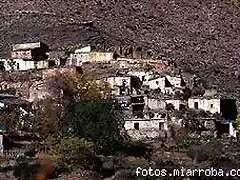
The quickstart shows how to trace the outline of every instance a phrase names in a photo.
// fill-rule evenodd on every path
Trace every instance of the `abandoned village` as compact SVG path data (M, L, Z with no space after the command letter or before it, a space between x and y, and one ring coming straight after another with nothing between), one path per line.
M233 137L237 136L234 125L238 112L238 100L231 98L215 89L203 89L200 78L195 75L186 77L182 71L176 67L174 63L168 61L168 60L148 58L144 51L140 47L131 49L120 47L114 52L97 52L90 45L80 48L76 48L71 52L66 53L62 49L57 52L52 52L46 44L39 42L34 43L16 44L12 46L11 53L11 57L0 60L0 68L3 74L1 81L0 107L3 109L8 106L12 106L19 109L21 113L19 117L20 125L26 123L25 116L34 116L34 103L39 99L43 100L49 96L54 96L54 92L45 86L45 82L47 78L54 76L58 73L64 73L71 70L80 73L91 72L96 75L97 82L106 82L112 90L108 96L114 97L120 103L124 116L124 127L128 135L134 140L149 140L160 137L168 138L172 136L172 128L186 125L181 114L182 110L187 109L200 112L196 118L199 120L201 128L198 136L212 136L216 137L226 134ZM1 153L15 148L6 144L10 140L7 136L8 124L1 122L1 134L0 139ZM18 78L8 78L9 76L18 77L19 74L29 76L26 80L18 80ZM17 136L24 136L24 133L18 131ZM61 97L61 88L57 92Z

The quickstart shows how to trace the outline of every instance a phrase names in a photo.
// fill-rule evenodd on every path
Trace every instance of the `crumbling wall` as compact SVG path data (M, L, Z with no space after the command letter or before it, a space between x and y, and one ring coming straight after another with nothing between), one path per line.
M161 133L159 132L165 132L169 129L168 128L166 121L162 119L160 121L160 119L158 120L140 120L126 121L124 126L129 136L134 140L153 138L159 137ZM139 127L139 129L137 128L135 127ZM138 126L135 125L138 124Z
M145 97L144 99L145 103L145 107L146 106L151 109L154 110L161 109L165 109L166 105L166 103L162 100L157 99L153 99Z
M191 108L196 109L195 103L197 104L198 108L199 109L200 109L211 112L212 113L218 113L222 112L220 110L220 99L204 99L198 98L200 99L194 98L190 98L188 101L188 107Z

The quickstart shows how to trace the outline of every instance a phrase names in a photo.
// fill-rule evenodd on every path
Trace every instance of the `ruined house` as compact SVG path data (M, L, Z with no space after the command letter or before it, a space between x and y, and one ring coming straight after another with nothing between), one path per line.
M107 82L110 86L110 87L112 90L112 94L116 96L126 95L130 95L132 90L131 85L131 77L129 76L108 76L110 77L106 77L102 79L103 81Z
M91 63L95 62L104 63L108 63L113 60L113 53L111 52L96 52L92 51L91 46L86 46L86 47L78 49L75 50L74 53L71 53L69 58L66 64L66 66L81 66L83 62L84 63Z
M166 78L163 76L164 77L158 76L153 77L155 76L152 77L147 80L144 79L143 85L148 86L148 87L150 90L154 90L159 89L160 91L161 92L165 94L166 82Z
M161 104L164 108L165 104L162 103L164 102L154 102L150 100L149 101L145 95L132 95L128 96L125 96L117 97L118 102L122 105L123 112L125 116L125 124L124 126L129 136L136 140L138 139L145 138L155 138L161 136L162 136L166 137L167 135L168 125L166 112L165 114L164 110L160 112ZM148 108L152 108L152 111L150 112Z
M153 72L138 71L130 71L126 73L128 74L126 75L134 76L138 77L141 81L142 82L148 81L153 75Z
M167 137L167 133L168 127L166 119L162 118L157 118L159 119L127 119L125 120L125 124L124 126L128 134L132 139L136 140L143 139L147 139L156 138L160 136Z
M35 61L44 60L48 59L48 52L50 51L49 47L46 44L39 42L35 43L33 43L17 44L13 45L12 53L11 54L11 58L14 59L32 60Z
M188 107L194 109L201 109L205 111L207 111L213 114L216 113L223 115L221 116L228 120L235 120L237 116L236 100L232 99L224 98L218 97L220 98L210 97L192 97L188 99Z
M4 59L6 60L2 60L0 63L2 63L3 69L6 71L24 71L34 69L45 69L49 67L49 61L42 60L42 61L25 60L21 59Z
M73 54L72 52L70 55L70 57L67 64L65 65L70 66L81 66L82 63L90 61L89 60L89 54L91 51L91 46L86 46L86 47L78 49L75 50Z
M229 98L221 96L212 97L208 97L204 96L206 97L193 97L188 100L188 107L191 108L198 110L199 109L203 110L212 114L217 114L218 116L214 118L215 120L215 124L218 136L223 134L226 133L232 136L236 137L236 131L233 125L236 119L237 115L237 113L236 100Z
M137 60L124 58L116 58L118 59L113 59L113 61L111 61L111 63L118 67L120 68L118 69L122 69L135 68L140 67L140 65L139 65Z
M163 76L157 75L151 75L151 77L146 80L143 81L143 85L145 86L150 90L158 90L158 93L173 95L174 95L178 92L181 93L183 92L184 84L183 79L180 77L173 77L166 75L161 75Z
M11 71L18 70L22 71L32 69L43 69L48 68L50 64L51 65L50 61L48 61L48 54L50 50L46 44L39 42L37 43L33 43L17 44L13 45L13 46L10 59L1 59L0 65L0 69L2 70Z

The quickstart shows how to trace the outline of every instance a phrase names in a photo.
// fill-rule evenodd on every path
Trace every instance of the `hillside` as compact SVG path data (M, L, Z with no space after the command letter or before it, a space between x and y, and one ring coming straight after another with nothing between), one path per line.
M83 42L86 44L90 43L100 49L110 50L115 46L127 46L142 47L144 51L150 51L154 54L170 59L186 70L201 75L211 85L217 85L226 91L235 90L240 83L240 0L206 0L202 1L198 0L163 0L159 1L149 0L130 1L118 0L32 0L15 0L11 1L3 0L0 3L0 20L1 24L0 29L1 36L0 43L1 54L3 57L9 54L9 46L13 43L36 41L40 40L49 44L52 49L55 50L64 45L71 43Z

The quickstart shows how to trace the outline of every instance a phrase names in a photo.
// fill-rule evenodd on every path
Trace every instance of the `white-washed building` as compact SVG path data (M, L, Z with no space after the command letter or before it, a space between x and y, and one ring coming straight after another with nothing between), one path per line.
M124 126L129 136L134 140L145 139L149 139L156 138L160 136L164 136L165 137L167 136L168 124L166 120L167 119L161 118L157 119L129 119L125 120L125 124Z
M110 86L110 87L112 90L112 94L117 95L115 96L124 95L130 95L131 93L132 88L131 85L131 77L129 76L108 76L110 77L106 77L102 79L103 81L107 82Z
M97 62L104 63L108 63L113 60L113 53L111 52L92 52L91 46L88 46L78 49L75 50L74 53L71 53L69 58L68 61L67 66L81 66L83 62L84 63L90 63Z
M221 114L225 119L234 120L236 119L237 113L236 100L232 99L223 98L207 97L193 97L188 99L188 107L194 109L200 109L214 114L215 113Z
M33 61L33 60L15 59L1 59L0 62L3 67L4 67L3 70L8 71L24 71L34 69L45 69L49 67L49 62L46 60Z

